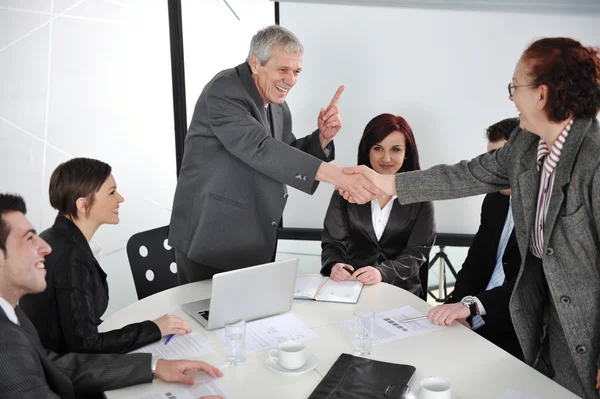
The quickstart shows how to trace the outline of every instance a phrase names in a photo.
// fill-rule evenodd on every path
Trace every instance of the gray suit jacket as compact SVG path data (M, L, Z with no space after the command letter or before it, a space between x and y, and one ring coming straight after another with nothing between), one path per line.
M544 255L542 261L552 303L556 309L568 346L561 355L572 358L587 396L598 397L595 382L600 362L600 129L598 119L581 118L574 121L558 164L544 231ZM540 176L536 166L537 149L539 137L522 130L515 133L503 148L452 166L442 165L420 172L409 172L396 175L396 184L400 203L406 203L457 198L498 191L511 185L513 193L513 213L518 244L522 259L521 267L510 302L511 317L527 363L534 365L539 357L544 330L544 299L536 289L536 277L527 266L527 256L536 210Z
M151 363L151 354L118 355L114 354L78 354L72 353L60 356L43 348L36 330L24 313L17 306L16 313L20 325L13 324L0 307L0 398L7 399L78 398L85 394L95 393L152 381Z
M220 72L205 87L197 102L191 124L186 137L184 155L175 195L170 225L169 242L172 247L184 253L193 261L222 270L229 270L270 262L275 249L278 223L281 218L288 195L286 184L310 194L316 190L318 182L314 180L321 162L333 159L333 144L330 148L330 158L326 157L320 145L318 130L298 141L293 135L290 110L286 103L279 105L271 104L273 136L270 129L265 108L252 77L249 64L243 63L234 68Z

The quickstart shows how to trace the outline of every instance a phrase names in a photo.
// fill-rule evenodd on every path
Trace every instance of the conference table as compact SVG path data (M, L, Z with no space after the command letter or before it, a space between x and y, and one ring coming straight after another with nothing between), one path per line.
M217 338L216 331L208 331L181 310L180 304L210 297L211 280L193 283L163 291L132 304L106 319L100 326L100 332L122 327L133 322L157 318L166 313L175 314L181 317L197 332L209 339L214 352L197 358L220 368L224 375L219 381L234 398L270 398L303 399L309 396L342 353L353 353L353 333L339 323L351 319L356 308L378 312L408 305L425 315L432 306L410 293L385 283L365 287L357 304L348 304L299 300L294 300L291 311L292 315L317 333L319 337L305 341L307 353L317 356L318 364L315 369L300 375L285 375L271 370L265 365L269 350L247 354L246 363L239 366L228 366L225 357L225 345ZM418 394L419 381L430 376L437 376L451 382L453 399L512 398L578 398L576 396L540 373L489 342L459 323L427 333L375 346L369 359L416 366L416 372L410 384L411 392ZM107 399L134 397L151 389L162 390L168 386L156 380L151 384L146 384L105 392Z

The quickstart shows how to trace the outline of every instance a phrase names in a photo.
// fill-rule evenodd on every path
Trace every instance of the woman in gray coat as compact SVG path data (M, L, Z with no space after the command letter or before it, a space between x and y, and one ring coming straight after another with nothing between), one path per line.
M442 165L423 171L403 173L392 176L380 175L364 166L348 169L346 173L363 173L388 194L397 194L400 204L463 197L492 192L510 187L513 192L513 216L522 262L510 303L511 317L527 363L545 372L557 382L578 395L588 398L598 398L600 386L600 126L597 116L600 105L600 53L598 48L586 47L574 40L566 38L545 38L533 42L523 53L516 66L512 81L508 86L509 97L520 113L520 128L503 148L452 166ZM446 325L478 311L472 306L461 311L429 314L434 323ZM344 192L345 199L353 199Z

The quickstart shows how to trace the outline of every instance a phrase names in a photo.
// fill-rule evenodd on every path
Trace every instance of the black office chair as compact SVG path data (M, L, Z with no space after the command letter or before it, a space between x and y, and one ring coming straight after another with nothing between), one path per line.
M427 302L428 289L428 285L429 265L429 260L427 260L420 268L419 273L419 277L421 281L422 287L422 293L419 297Z
M137 293L138 299L142 299L161 291L174 287L178 285L177 274L174 251L168 244L167 239L169 226L165 226L135 234L127 241L127 253Z

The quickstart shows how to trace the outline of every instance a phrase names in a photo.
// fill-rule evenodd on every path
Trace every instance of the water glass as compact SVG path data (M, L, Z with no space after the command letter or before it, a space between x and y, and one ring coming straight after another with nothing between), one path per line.
M370 355L372 350L372 338L375 320L375 313L371 311L358 311L354 313L354 353L358 355Z
M239 365L245 363L246 353L246 324L245 320L235 320L237 321L232 321L225 324L226 352L227 362L231 365Z

